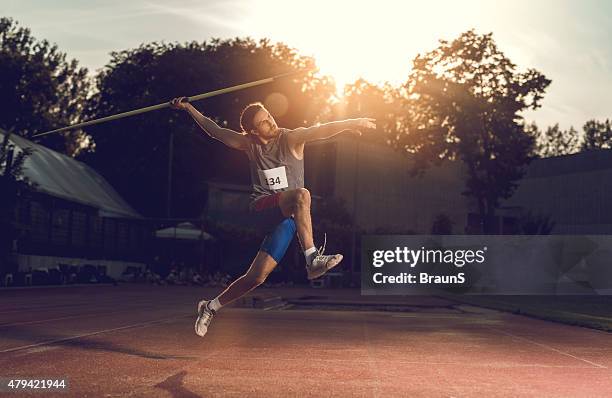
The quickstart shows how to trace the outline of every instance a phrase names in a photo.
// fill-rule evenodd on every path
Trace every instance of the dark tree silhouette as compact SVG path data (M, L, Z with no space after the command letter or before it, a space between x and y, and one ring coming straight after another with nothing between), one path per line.
M441 41L439 47L429 53L417 56L407 82L406 115L402 132L397 139L396 145L412 153L415 160L414 173L420 173L431 163L438 163L445 159L456 159L464 162L467 171L466 190L462 193L475 199L482 222L484 232L491 232L496 209L500 199L510 197L530 160L534 138L525 132L523 119L520 112L529 108L537 108L550 81L538 71L531 69L523 73L516 71L516 67L498 48L490 34L479 35L472 31L467 31L451 42Z
M363 117L371 117L376 119L377 129L369 134L364 135L362 140L391 144L396 143L393 139L401 128L403 119L406 111L403 107L403 103L402 90L395 87L387 83L381 86L368 82L362 78L353 83L345 86L343 98L333 108L334 118L337 119Z
M590 120L586 122L583 128L585 134L583 143L581 149L583 151L595 149L608 149L612 148L612 125L611 120L607 119L603 122L595 120Z
M205 135L186 113L165 109L86 128L95 141L95 151L83 156L84 160L102 173L130 203L147 216L161 216L165 214L169 136L174 131L174 155L172 216L198 216L206 203L206 181L249 183L247 160L242 153L230 149ZM110 62L97 78L98 91L87 112L89 118L100 117L167 101L178 96L189 96L284 73L314 67L314 60L301 56L294 50L282 44L273 44L265 40L257 42L251 39L231 39L199 43L173 44L152 43L113 54ZM329 99L335 88L328 79L316 77L311 73L280 80L274 83L211 98L194 104L205 115L214 119L220 124L239 131L239 113L249 102L262 101L270 108L281 126L296 127L316 122L319 114L324 113Z
M67 61L65 54L59 51L58 47L45 40L40 41L31 36L30 30L19 26L17 22L9 18L1 17L0 22L0 92L0 127L25 137L80 121L82 107L90 88L90 82L87 77L87 69L79 68L76 60ZM81 131L74 131L69 133L51 135L41 138L41 143L58 151L72 155L78 153L86 143Z
M572 127L568 130L561 130L558 124L546 128L546 130L540 130L534 122L525 126L526 132L534 137L535 143L533 155L543 158L572 154L580 151L580 137L578 132Z

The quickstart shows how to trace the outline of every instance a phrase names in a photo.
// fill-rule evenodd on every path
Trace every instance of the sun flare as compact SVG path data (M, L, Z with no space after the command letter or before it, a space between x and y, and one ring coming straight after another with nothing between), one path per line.
M298 49L302 54L313 56L322 73L334 77L339 95L343 92L344 85L363 78L373 83L389 82L393 84L399 84L406 80L415 55L435 48L438 40L428 33L435 28L439 37L451 37L463 30L464 23L453 17L463 10L455 3L435 0L425 3L390 1L386 0L372 1L333 1L313 0L309 2L293 2L261 1L248 11L249 30L254 37L281 37L283 42ZM434 19L436 9L443 5L447 12ZM451 8L457 8L457 13L449 12ZM296 16L290 19L287 15Z

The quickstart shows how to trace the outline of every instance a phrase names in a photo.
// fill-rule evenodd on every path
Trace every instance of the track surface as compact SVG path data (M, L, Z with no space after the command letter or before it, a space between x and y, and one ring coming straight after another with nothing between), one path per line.
M170 397L256 396L261 397L311 396L416 397L612 397L612 334L466 306L456 308L441 299L422 297L408 298L413 312L338 311L307 309L264 310L240 308L223 308L213 322L208 335L202 339L194 334L195 304L198 298L211 295L214 291L187 287L97 287L0 291L0 377L68 378L69 393L34 392L31 396ZM365 300L355 291L294 290L269 291L296 298L308 294L324 294L329 303ZM4 396L24 396L20 394L0 393Z

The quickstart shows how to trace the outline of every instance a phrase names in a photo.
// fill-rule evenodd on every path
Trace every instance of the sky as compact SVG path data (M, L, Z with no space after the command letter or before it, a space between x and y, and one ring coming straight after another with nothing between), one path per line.
M558 123L564 129L573 126L580 130L587 120L612 118L612 0L497 0L429 0L425 1L359 0L201 0L197 1L159 0L82 0L2 0L0 15L10 17L31 30L34 36L57 44L59 49L94 73L110 60L110 52L133 48L152 41L182 42L239 37L266 38L295 47L301 54L315 57L322 73L331 75L340 84L362 77L374 83L389 82L397 86L405 81L415 55L436 49L439 39L452 40L466 30L475 29L477 33L491 33L499 48L516 64L519 71L535 68L552 80L540 109L524 113L526 119L544 127Z

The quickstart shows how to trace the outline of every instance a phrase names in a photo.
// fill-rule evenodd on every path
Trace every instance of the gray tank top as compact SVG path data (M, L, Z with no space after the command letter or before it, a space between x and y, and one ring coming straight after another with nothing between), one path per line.
M287 134L290 130L282 128L276 138L264 145L255 137L251 135L248 136L248 143L246 152L249 159L249 163L253 192L251 196L251 200L256 200L263 196L304 187L304 161L296 158L290 150L287 141Z

